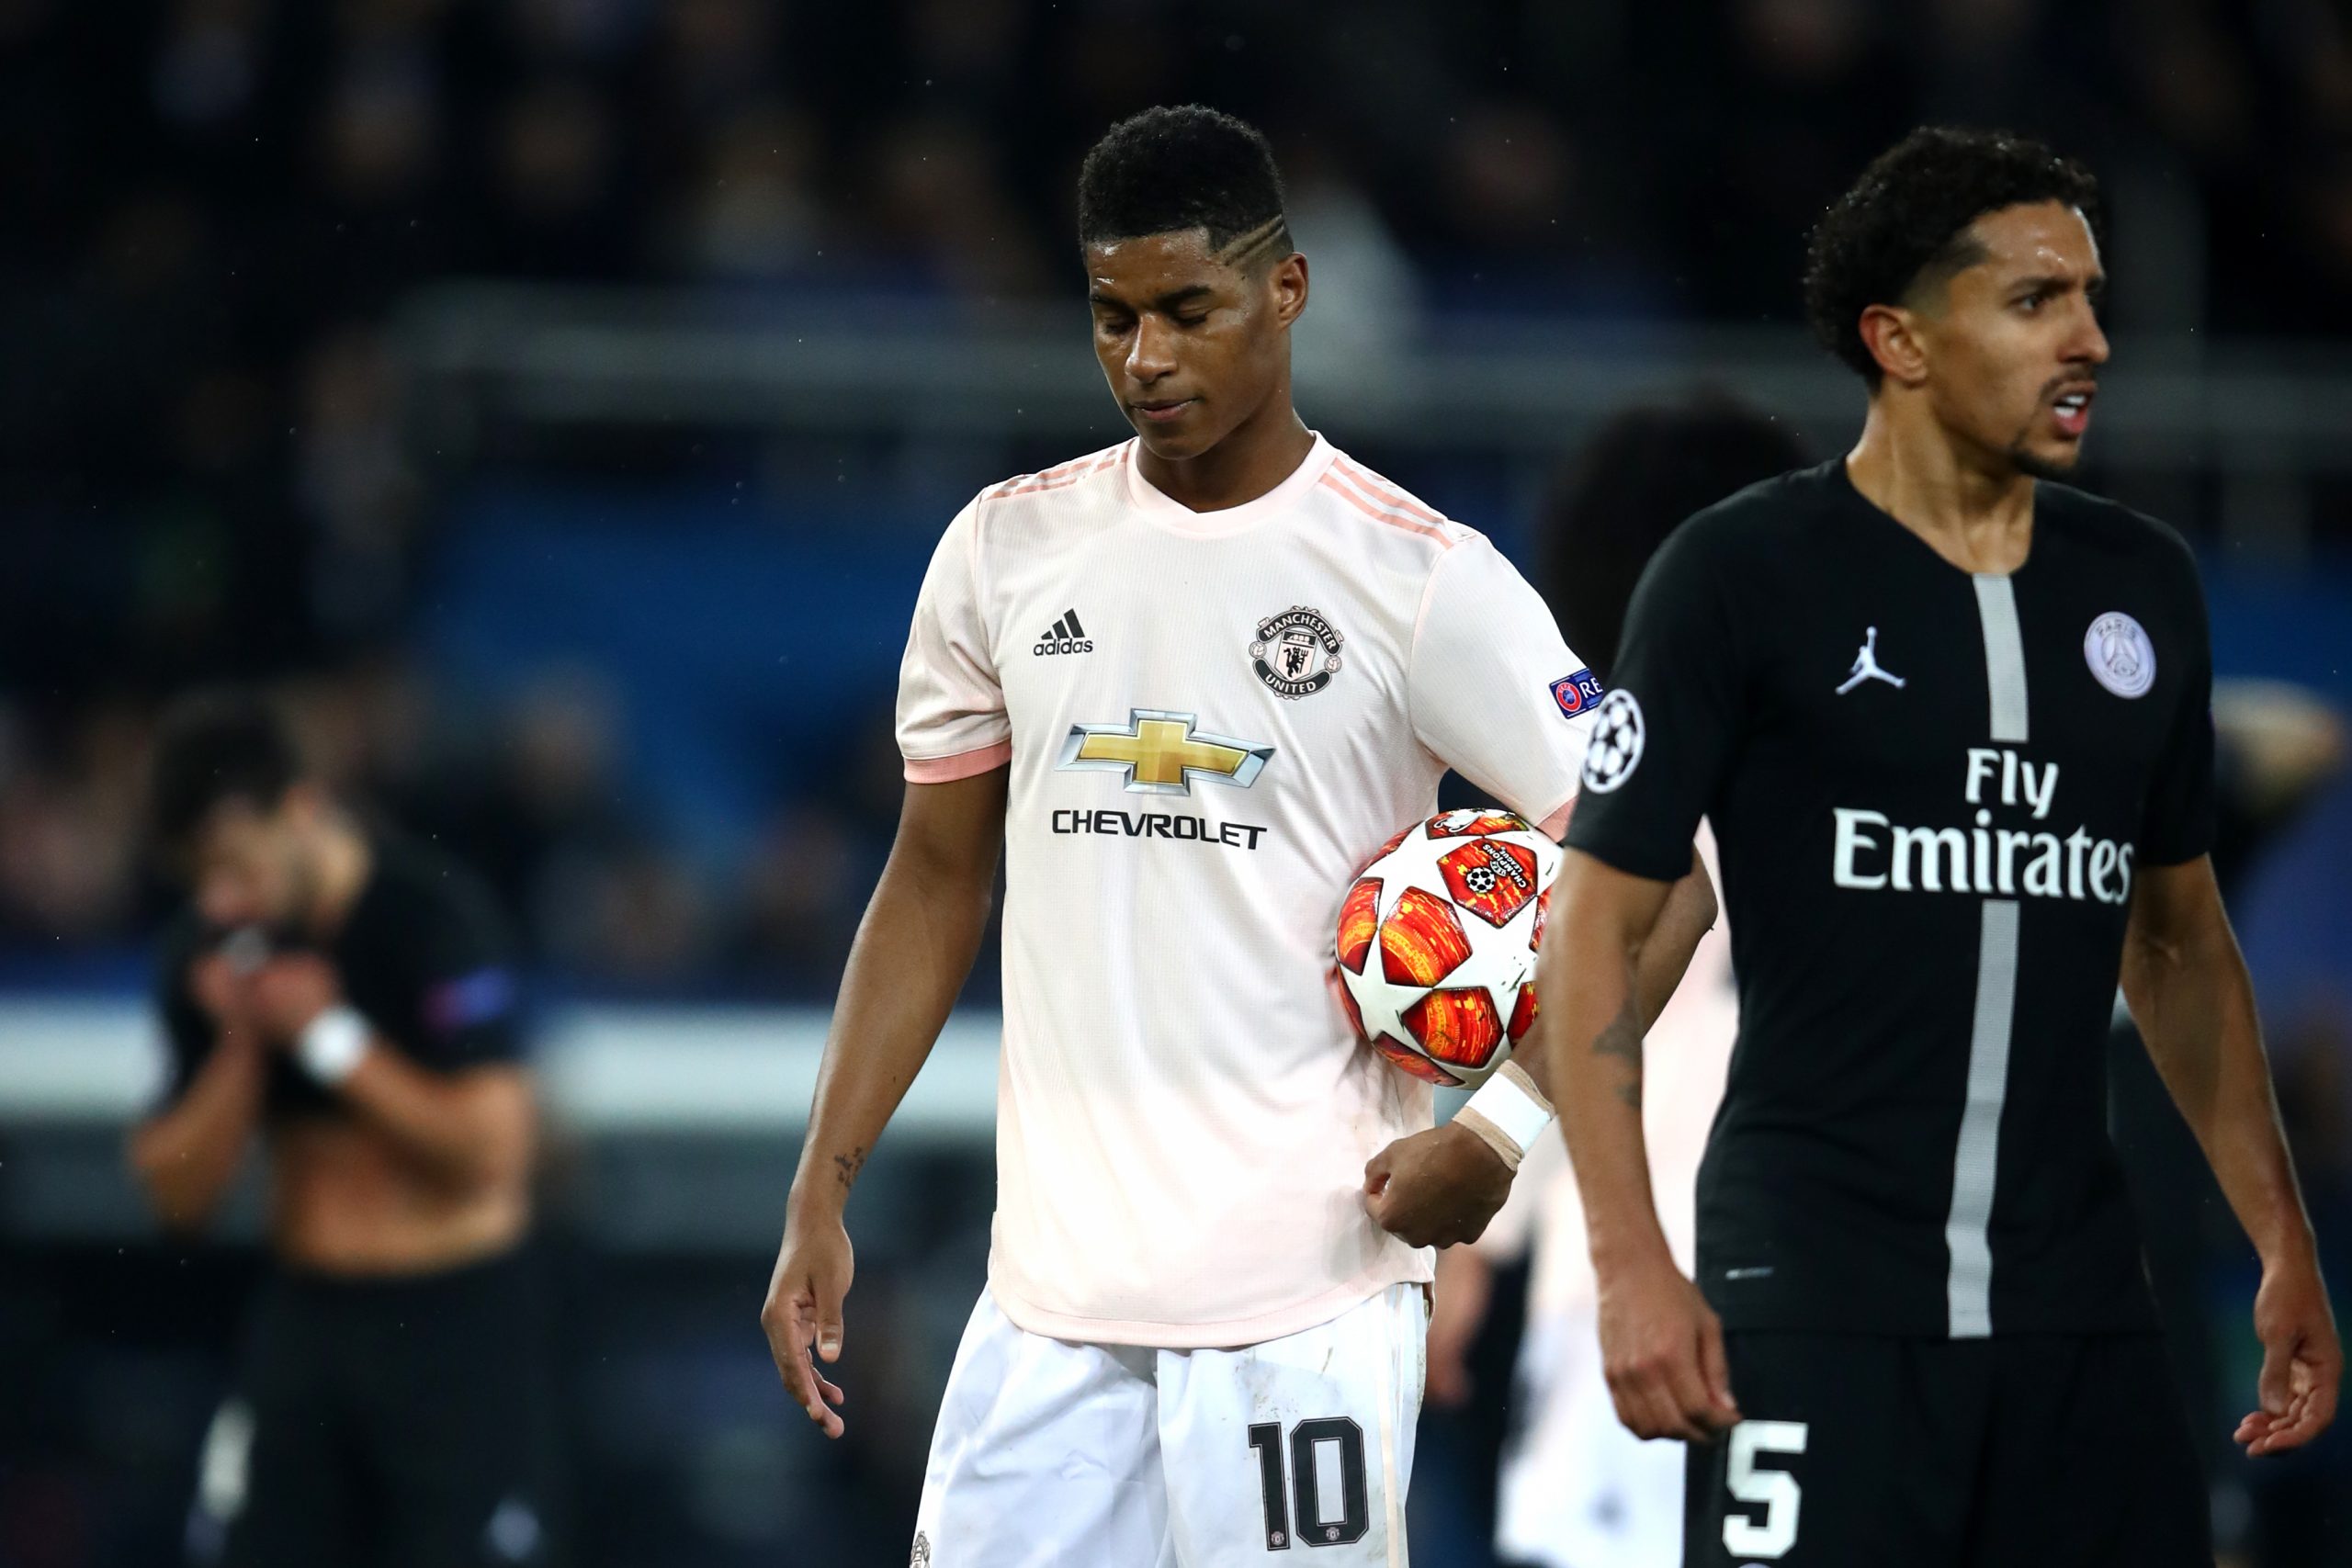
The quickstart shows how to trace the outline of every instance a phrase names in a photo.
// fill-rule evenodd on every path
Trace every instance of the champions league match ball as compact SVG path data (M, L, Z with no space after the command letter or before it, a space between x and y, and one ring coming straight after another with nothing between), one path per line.
M1361 1039L1401 1070L1441 1087L1475 1086L1497 1070L1533 1021L1535 956L1561 855L1558 846L1521 817L1498 809L1446 812L1407 829L1384 846L1349 887L1340 909L1335 944L1339 998Z

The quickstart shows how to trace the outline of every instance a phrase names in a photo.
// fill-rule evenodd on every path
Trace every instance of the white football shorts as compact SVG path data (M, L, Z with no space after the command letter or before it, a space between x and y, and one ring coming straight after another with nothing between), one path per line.
M1531 1319L1521 1346L1514 1404L1518 1425L1500 1467L1496 1550L1498 1558L1535 1568L1677 1568L1681 1560L1686 1445L1675 1440L1639 1440L1617 1418L1598 1341L1597 1308L1587 1303Z
M967 1324L944 1392L920 1505L912 1562L926 1568L1266 1568L1269 1551L1310 1545L1313 1568L1405 1568L1405 1504L1422 1393L1428 1305L1423 1285L1394 1284L1321 1325L1248 1347L1189 1350L1071 1342L1027 1333L1011 1323L984 1291Z

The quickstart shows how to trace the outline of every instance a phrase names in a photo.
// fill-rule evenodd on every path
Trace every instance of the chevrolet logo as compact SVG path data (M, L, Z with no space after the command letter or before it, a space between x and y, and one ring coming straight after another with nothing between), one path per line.
M1194 714L1133 708L1127 725L1074 725L1057 763L1060 769L1119 771L1127 775L1124 787L1129 792L1187 795L1194 776L1243 788L1251 785L1276 749L1227 737L1193 733Z

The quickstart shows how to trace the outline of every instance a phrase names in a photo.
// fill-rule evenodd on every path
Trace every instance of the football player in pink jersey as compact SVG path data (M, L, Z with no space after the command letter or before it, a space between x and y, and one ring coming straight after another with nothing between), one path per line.
M941 1028L982 941L1001 845L1007 863L997 1196L989 1272L944 1391L916 1529L914 1560L978 1568L1047 1562L1220 1568L1306 1541L1325 1565L1400 1563L1433 1245L1473 1238L1507 1194L1517 1159L1551 1115L1537 1081L1507 1066L1451 1124L1433 1131L1431 1089L1361 1044L1328 987L1338 897L1387 838L1430 814L1449 767L1556 837L1566 818L1590 722L1589 679L1538 597L1483 536L1439 513L1311 432L1292 406L1289 332L1308 301L1308 266L1289 238L1278 174L1262 136L1224 114L1190 107L1151 110L1113 128L1085 161L1079 220L1098 359L1136 439L983 491L948 525L923 581L902 667L897 726L909 784L899 832L847 966L763 1321L783 1380L813 1421L838 1436L842 1393L821 1369L841 1358L853 1252L842 1219L850 1187ZM1640 974L1654 1015L1714 912L1702 874L1682 885Z

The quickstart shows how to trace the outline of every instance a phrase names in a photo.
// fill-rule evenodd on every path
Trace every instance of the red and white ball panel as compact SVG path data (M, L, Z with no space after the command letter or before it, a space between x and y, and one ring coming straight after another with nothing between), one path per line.
M1465 810L1441 814L1397 834L1374 858L1341 897L1335 943L1339 998L1361 1038L1400 1069L1438 1085L1474 1086L1499 1067L1535 1018L1534 961L1560 854L1557 845L1525 820L1506 811Z

